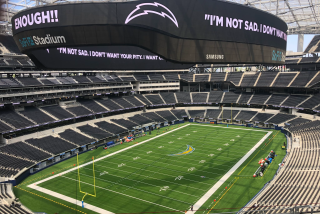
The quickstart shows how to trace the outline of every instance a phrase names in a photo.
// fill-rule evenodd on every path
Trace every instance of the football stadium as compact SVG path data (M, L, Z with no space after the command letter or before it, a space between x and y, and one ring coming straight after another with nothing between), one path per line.
M178 213L191 214L228 213L251 214L297 213L320 213L320 80L320 57L319 2L300 0L244 0L234 1L212 0L65 1L45 0L6 0L0 3L0 214L137 214ZM298 35L297 52L287 51L289 35ZM315 35L303 49L305 33Z

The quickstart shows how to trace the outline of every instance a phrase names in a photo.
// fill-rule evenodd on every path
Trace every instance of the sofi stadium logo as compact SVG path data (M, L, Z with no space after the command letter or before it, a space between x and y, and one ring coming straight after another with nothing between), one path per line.
M282 51L277 51L273 50L272 53L272 61L285 61L285 53L284 55Z
M179 26L177 20L173 13L165 6L159 3L155 2L153 3L143 3L136 6L136 10L135 8L127 17L125 21L125 24L127 24L134 19L138 17L150 14L155 14L160 16L164 18L168 18L175 24L178 29ZM153 7L153 10L150 9L150 6Z
M27 37L20 39L19 40L20 43L22 47L23 48L38 45L56 44L62 44L66 43L66 40L64 36L52 36L49 34L47 34L46 37L39 37L37 36Z

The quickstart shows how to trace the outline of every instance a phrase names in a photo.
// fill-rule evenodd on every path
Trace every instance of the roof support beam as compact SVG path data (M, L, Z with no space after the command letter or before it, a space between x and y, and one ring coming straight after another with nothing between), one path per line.
M298 22L296 17L292 10L291 9L288 1L286 0L285 1L285 2L287 6L291 13L291 14L299 27L300 28L299 22Z

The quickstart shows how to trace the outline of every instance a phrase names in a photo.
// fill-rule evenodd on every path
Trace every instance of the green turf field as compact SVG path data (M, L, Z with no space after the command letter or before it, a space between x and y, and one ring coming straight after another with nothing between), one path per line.
M160 212L189 210L190 204L194 204L215 184L255 145L262 139L269 130L265 130L232 126L228 128L224 126L210 125L203 126L192 123L190 125L170 126L170 133L167 132L162 136L141 144L145 140L157 136L157 131L136 140L139 144L128 143L105 150L100 149L88 152L79 156L81 164L88 162L95 156L95 173L96 197L85 196L85 208L81 208L81 204L76 205L59 198L28 188L30 184L52 176L51 172L58 174L68 169L72 169L76 161L75 157L47 169L28 178L15 189L15 193L22 203L37 212L43 211L49 213L75 213L79 211L86 213L96 213L86 209L88 204L114 213ZM243 206L262 188L264 184L272 178L285 153L280 148L285 138L283 134L273 130L271 136L272 140L267 139L230 177L203 205L197 213L236 211L229 208ZM39 184L38 186L74 199L82 200L84 194L79 192L78 171L75 170ZM253 179L252 175L259 166L256 162L268 154L272 148L278 154L274 164L270 165L264 177ZM93 164L80 168L81 190L94 195ZM98 160L100 158L133 145L136 146L106 158ZM167 128L162 128L160 134Z

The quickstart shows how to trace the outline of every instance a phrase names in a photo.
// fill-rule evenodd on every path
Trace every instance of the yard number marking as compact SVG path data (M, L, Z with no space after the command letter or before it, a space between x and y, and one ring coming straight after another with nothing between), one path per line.
M176 180L180 180L184 177L183 176L179 176L174 179Z
M170 188L168 187L170 186L164 186L162 187L161 187L159 191L165 191Z
M108 174L108 172L104 171L105 172L101 172L100 175L101 176L105 174Z
M192 171L195 170L195 167L192 167L188 169L188 171Z

